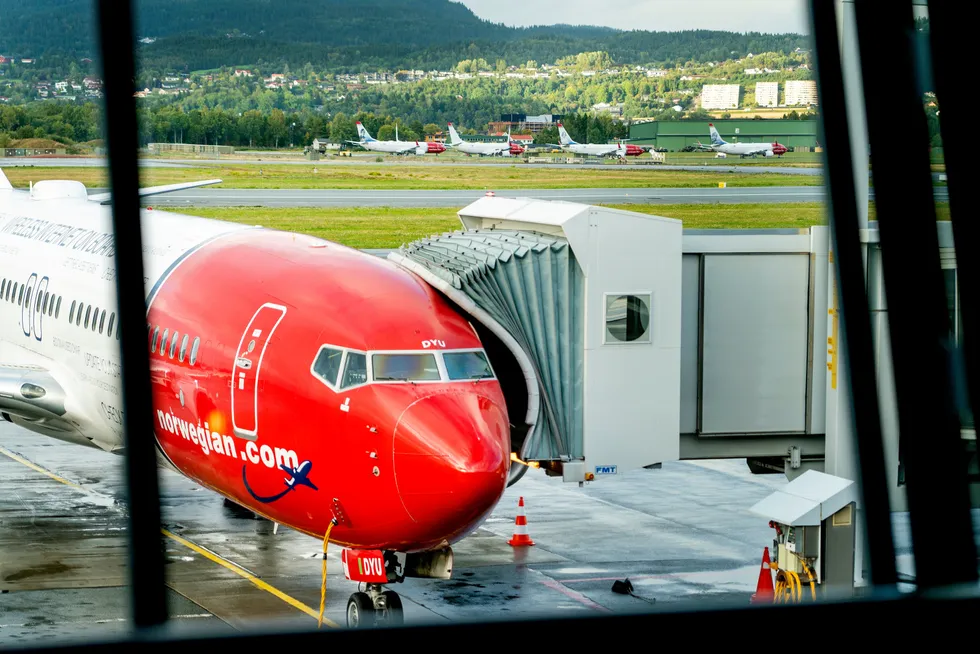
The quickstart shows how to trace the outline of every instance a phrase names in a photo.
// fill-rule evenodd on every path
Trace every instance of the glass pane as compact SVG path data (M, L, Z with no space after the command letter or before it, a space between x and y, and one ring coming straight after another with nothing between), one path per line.
M447 352L443 354L448 374L450 380L461 380L493 378L493 374L484 352Z
M314 372L320 377L330 384L335 386L340 370L340 365L343 352L340 350L329 348L322 348L314 364Z
M366 362L366 358L364 354L349 352L347 357L347 361L342 383L340 388L345 388L367 382Z
M434 354L377 354L372 357L373 371L373 377L375 381L428 381L441 379Z
M607 340L614 342L649 342L650 302L650 296L621 295L606 297L606 318Z

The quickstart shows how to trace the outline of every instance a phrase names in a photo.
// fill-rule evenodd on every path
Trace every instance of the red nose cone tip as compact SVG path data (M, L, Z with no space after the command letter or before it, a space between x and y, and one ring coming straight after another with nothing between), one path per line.
M432 539L453 537L461 530L471 526L495 506L504 492L510 463L509 421L505 410L487 398L474 392L455 392L429 396L415 402L400 418L394 433L394 476L399 495L409 517Z

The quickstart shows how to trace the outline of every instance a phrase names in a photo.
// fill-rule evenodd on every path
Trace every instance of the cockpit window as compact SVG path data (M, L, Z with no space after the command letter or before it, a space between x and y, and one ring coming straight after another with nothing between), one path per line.
M367 379L366 358L364 354L352 352L348 352L345 369L341 385L341 389L366 383Z
M374 354L372 358L373 376L374 381L437 381L441 379L435 356L431 354Z
M443 355L449 379L454 381L461 380L490 379L494 376L485 354L476 350L470 352L445 352Z
M343 351L338 349L323 347L319 352L317 357L313 365L313 372L325 381L332 386L336 385L338 379Z

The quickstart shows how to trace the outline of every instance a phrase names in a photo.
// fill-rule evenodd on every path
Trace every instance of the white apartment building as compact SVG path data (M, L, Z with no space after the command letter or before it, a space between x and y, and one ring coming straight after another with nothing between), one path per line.
M816 82L811 80L790 80L785 83L786 103L787 106L803 105L815 105L818 103Z
M779 103L779 82L758 82L755 87L756 105L764 107L777 107Z
M708 84L704 86L702 90L701 103L702 108L706 110L715 109L731 109L739 107L739 95L740 85L735 84L723 85Z

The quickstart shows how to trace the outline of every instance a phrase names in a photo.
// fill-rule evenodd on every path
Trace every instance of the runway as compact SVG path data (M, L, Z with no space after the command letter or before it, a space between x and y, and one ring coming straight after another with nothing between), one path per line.
M143 205L174 207L262 206L267 207L336 207L359 206L421 207L463 207L484 196L487 191L413 190L390 190L283 189L279 190L201 188L146 197ZM826 198L822 187L742 187L738 188L635 188L494 190L496 197L560 200L590 204L756 203L819 202Z
M202 188L142 198L144 206L179 207L232 207L236 206L289 207L463 207L485 196L486 191L412 190L284 189L280 190ZM823 187L730 187L726 188L707 188L539 189L494 191L495 197L558 200L588 204L719 204L825 202L827 193ZM947 187L934 187L936 201L948 201ZM102 190L90 189L94 193Z
M755 590L763 548L773 539L766 520L747 511L753 504L786 484L782 475L751 476L743 460L705 462L667 462L661 470L638 470L578 487L533 469L507 492L484 525L454 546L455 562L452 580L411 579L391 586L403 599L406 625L544 616L569 617L722 604L744 608ZM27 646L57 638L95 638L119 635L127 628L127 507L121 457L47 439L0 421L0 642L0 646ZM161 471L167 595L175 628L229 632L266 626L316 628L321 586L321 542L283 527L274 536L272 523L223 504L221 497L174 473ZM338 545L329 547L325 627L345 624L346 601L357 585L344 579ZM518 497L524 496L531 547L515 549L506 543L513 533ZM639 598L613 593L614 580L629 578Z

